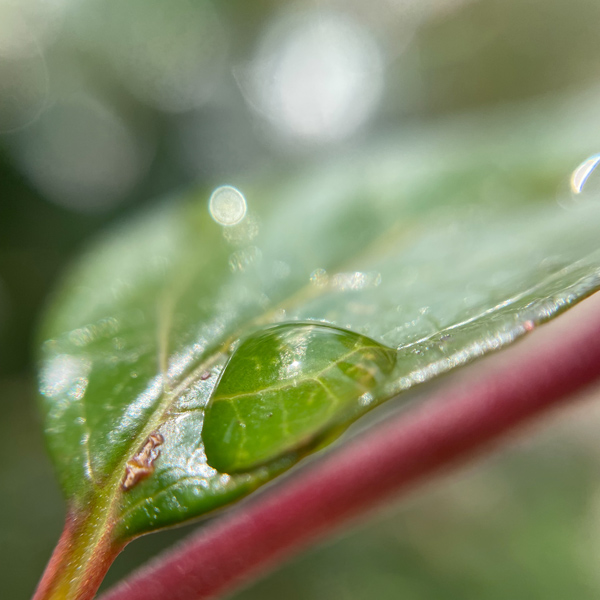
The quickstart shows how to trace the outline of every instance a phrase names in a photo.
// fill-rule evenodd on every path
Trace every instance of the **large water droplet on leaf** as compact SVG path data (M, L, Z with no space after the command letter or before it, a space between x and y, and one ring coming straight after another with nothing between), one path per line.
M207 406L202 435L209 464L221 472L247 471L290 452L309 450L333 432L350 424L356 417L365 412L365 404L360 398L377 388L391 371L396 361L396 351L366 337L347 330L315 323L286 323L262 330L245 339L233 353Z

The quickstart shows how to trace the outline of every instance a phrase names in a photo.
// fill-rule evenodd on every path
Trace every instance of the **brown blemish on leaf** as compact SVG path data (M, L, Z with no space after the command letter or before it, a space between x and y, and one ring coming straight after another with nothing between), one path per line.
M164 438L160 433L154 432L150 434L141 450L131 459L126 464L125 476L122 482L121 487L125 492L135 486L139 481L151 475L154 471L154 463L160 454L158 447L164 442Z

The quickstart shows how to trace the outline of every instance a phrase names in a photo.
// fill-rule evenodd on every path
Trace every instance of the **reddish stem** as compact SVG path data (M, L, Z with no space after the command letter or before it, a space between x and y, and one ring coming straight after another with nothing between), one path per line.
M437 391L431 400L372 430L251 502L246 503L193 536L185 543L154 561L104 596L102 600L198 600L217 597L249 581L376 506L391 495L408 489L427 477L482 450L507 432L541 414L598 378L600 374L600 302L594 299L562 318L495 360L474 379L471 371L447 388ZM577 312L582 323L577 329L572 326Z
M109 530L104 531L94 543L93 536L89 536L89 530L93 528L95 519L90 519L88 513L77 514L71 510L67 513L65 525L62 534L40 581L32 600L91 600L95 595L111 564L125 545L112 542ZM81 557L90 549L92 550L84 561Z

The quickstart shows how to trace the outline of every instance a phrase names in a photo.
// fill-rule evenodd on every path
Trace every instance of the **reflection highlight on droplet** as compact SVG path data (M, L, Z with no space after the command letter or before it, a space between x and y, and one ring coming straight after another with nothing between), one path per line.
M246 215L247 209L247 205L245 197L237 188L227 185L216 188L213 192L209 201L209 211L213 219L219 224L225 226L232 226L240 223Z
M600 163L600 152L590 157L581 163L573 172L571 176L571 188L574 193L578 194L582 193L584 187L589 178Z

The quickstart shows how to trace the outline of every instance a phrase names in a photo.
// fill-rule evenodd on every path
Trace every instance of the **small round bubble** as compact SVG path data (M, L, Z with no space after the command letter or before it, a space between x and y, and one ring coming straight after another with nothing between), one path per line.
M218 224L225 226L232 226L241 222L246 215L247 210L247 206L245 198L239 190L231 186L225 185L219 187L213 191L209 201L209 210L212 217Z

